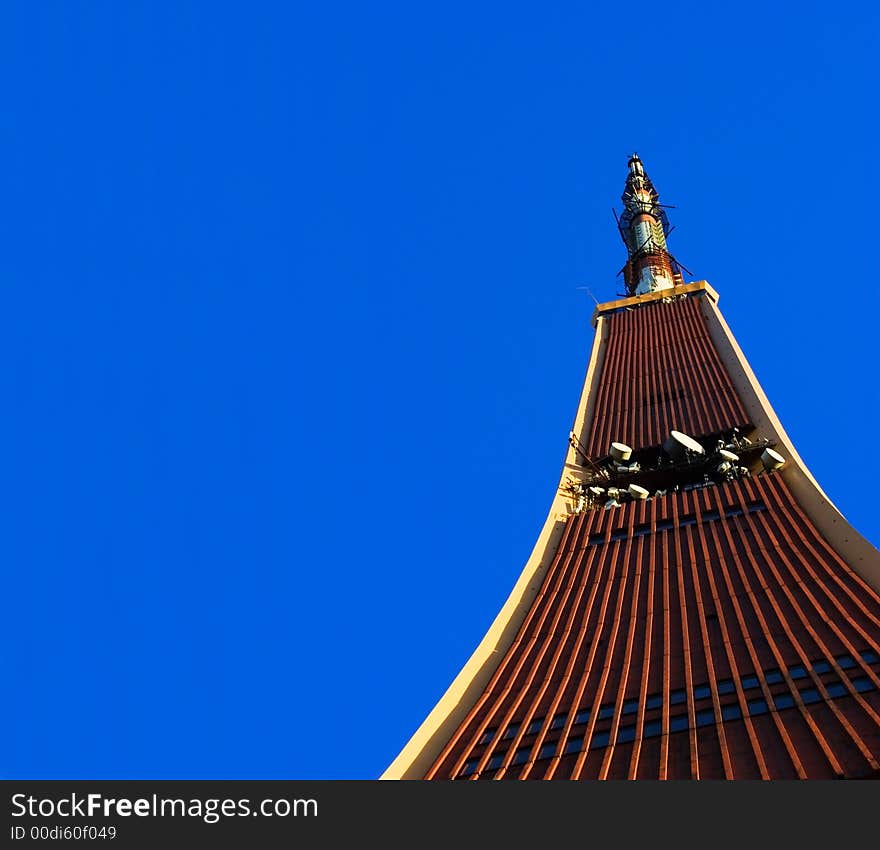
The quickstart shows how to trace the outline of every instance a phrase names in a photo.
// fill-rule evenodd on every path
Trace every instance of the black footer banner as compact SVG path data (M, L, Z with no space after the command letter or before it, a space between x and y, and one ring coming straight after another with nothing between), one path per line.
M653 848L674 840L676 847L706 846L722 839L762 846L773 840L839 843L842 818L848 835L856 835L861 822L872 832L880 785L873 782L444 782L357 780L177 780L9 780L0 781L4 817L0 847L23 847L156 848L234 846L253 848L340 847L379 843L383 846L465 848L488 842L493 845L550 847L610 841L627 848L648 841Z

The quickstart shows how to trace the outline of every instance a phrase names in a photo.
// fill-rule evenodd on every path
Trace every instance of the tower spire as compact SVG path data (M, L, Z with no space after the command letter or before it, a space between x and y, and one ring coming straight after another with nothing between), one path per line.
M683 282L679 265L667 250L666 238L671 229L664 208L659 202L659 197L637 153L633 153L628 161L628 173L622 198L624 209L618 220L618 226L628 253L628 259L623 271L627 294L631 296L670 288Z

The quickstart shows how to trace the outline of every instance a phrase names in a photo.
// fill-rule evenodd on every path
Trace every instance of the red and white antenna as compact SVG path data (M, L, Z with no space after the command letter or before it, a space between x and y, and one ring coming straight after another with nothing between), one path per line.
M628 252L628 261L622 270L628 296L637 295L668 289L683 282L680 265L667 250L666 237L672 231L664 207L659 202L659 197L637 154L633 153L628 162L628 173L622 199L624 206L623 212L617 219L618 227Z

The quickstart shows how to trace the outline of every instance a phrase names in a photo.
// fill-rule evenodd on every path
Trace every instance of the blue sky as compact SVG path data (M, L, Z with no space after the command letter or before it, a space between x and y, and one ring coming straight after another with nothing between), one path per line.
M864 536L880 544L870 451L880 412L876 374L877 7L872 4L554 4L130 3L5 3L0 19L0 368L3 570L1 775L6 778L376 778L390 763L468 658L506 598L535 543L556 486L592 341L590 288L600 301L616 298L625 253L614 226L630 152L640 153L675 226L669 248L688 269L720 292L719 304L791 438L825 491Z

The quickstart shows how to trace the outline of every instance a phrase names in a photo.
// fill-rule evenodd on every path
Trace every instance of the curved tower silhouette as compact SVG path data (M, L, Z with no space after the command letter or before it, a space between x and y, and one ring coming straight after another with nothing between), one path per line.
M623 270L627 297L595 307L594 341L556 496L530 559L491 628L446 692L381 778L385 779L777 779L880 778L880 553L851 527L814 480L791 443L718 309L718 294L703 280L684 283L682 268L667 250L668 219L640 158L630 156L618 225L629 255Z

